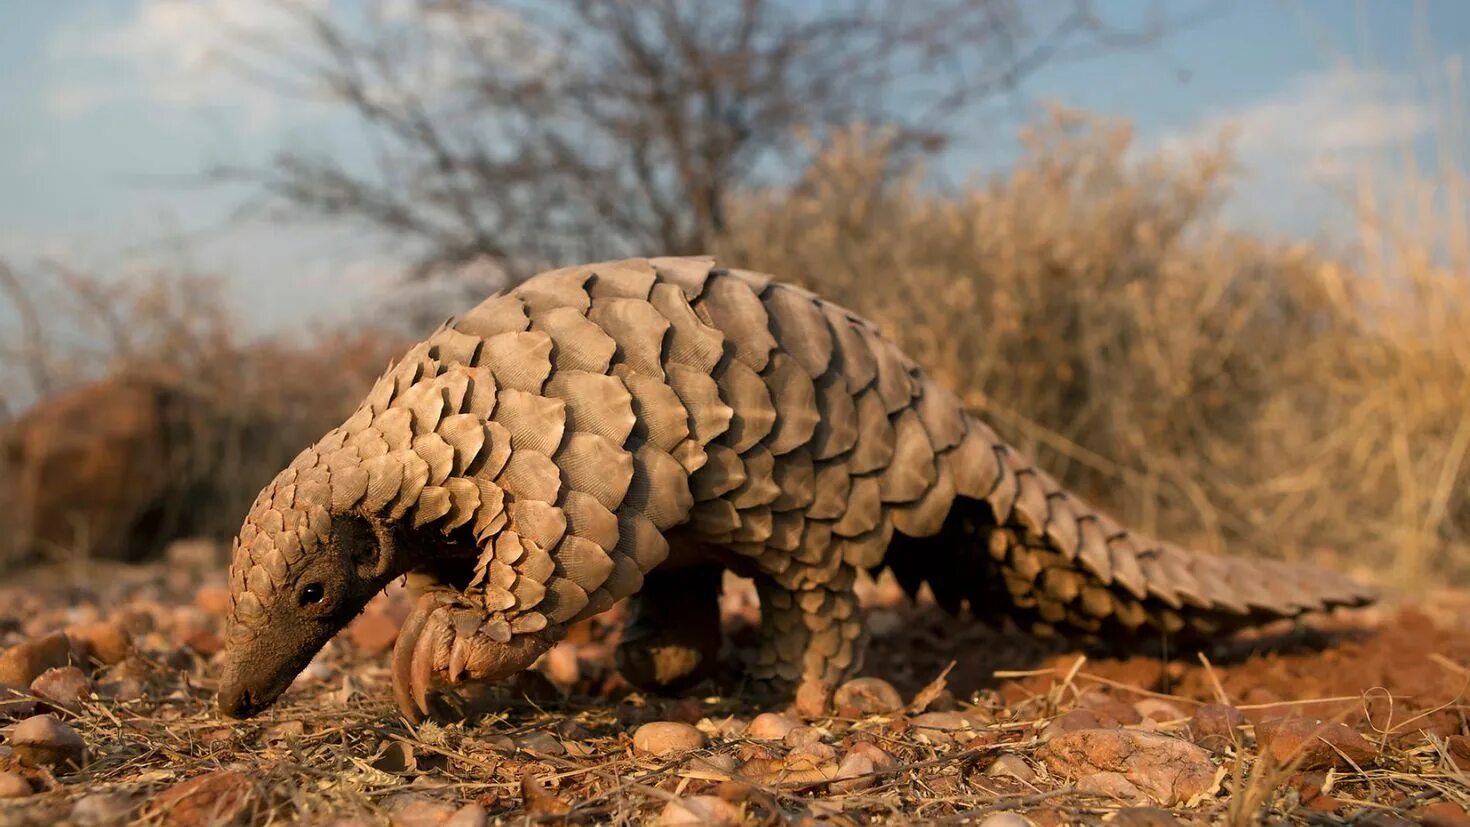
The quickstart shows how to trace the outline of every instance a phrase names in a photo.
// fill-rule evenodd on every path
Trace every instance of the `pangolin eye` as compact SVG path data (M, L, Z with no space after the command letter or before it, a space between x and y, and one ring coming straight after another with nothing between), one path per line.
M324 597L324 587L319 583L308 583L302 590L300 594L300 604L303 606L316 604L322 601Z

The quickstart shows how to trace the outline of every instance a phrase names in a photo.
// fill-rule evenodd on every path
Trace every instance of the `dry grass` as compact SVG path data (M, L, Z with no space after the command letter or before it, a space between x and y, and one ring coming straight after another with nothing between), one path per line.
M1366 566L1392 565L1403 586L1421 584L1430 572L1463 581L1470 573L1470 486L1465 485L1470 416L1463 391L1470 379L1470 287L1463 270L1441 268L1436 251L1465 249L1464 225L1413 218L1393 225L1420 233L1390 232L1363 204L1365 247L1376 254L1356 266L1302 244L1274 244L1224 229L1214 210L1231 183L1229 155L1222 149L1183 159L1135 156L1128 127L1060 111L1025 135L1026 153L1013 171L956 193L938 194L920 186L920 169L893 169L881 136L856 130L842 137L809 169L796 189L749 194L732 217L734 229L719 251L725 259L800 280L878 320L917 360L969 395L966 400L1064 481L1135 525L1216 550L1228 545L1296 558L1328 548Z
M992 812L1021 812L1038 824L1098 823L1130 805L1085 791L1044 759L1046 741L1075 726L1123 727L1205 745L1216 777L1209 789L1166 808L1190 823L1315 823L1393 814L1413 818L1436 802L1467 804L1464 669L1467 662L1463 597L1435 609L1435 620L1368 614L1354 620L1381 623L1387 639L1361 641L1347 626L1319 652L1287 641L1272 654L1246 657L1226 646L1212 652L1214 664L1083 656L1019 637L952 625L931 605L909 606L892 583L864 592L880 655L870 672L891 677L907 699L938 674L950 678L904 711L824 717L809 721L818 740L843 756L865 741L893 757L893 765L875 767L862 790L830 787L834 764L793 745L806 739L762 740L743 729L764 708L735 693L676 700L641 696L613 677L610 653L616 621L606 616L588 622L563 645L569 657L490 697L493 711L465 723L409 725L393 710L384 655L365 652L347 639L332 643L276 708L257 721L224 722L214 713L210 657L223 618L191 605L196 583L218 583L215 570L148 567L91 571L72 581L61 571L37 572L0 593L0 620L34 637L70 622L106 616L134 630L135 655L93 673L97 694L74 714L61 714L86 740L91 758L81 771L25 772L38 792L0 806L0 824L51 824L85 796L112 792L142 824L195 824L164 818L159 798L169 787L222 770L235 771L251 799L247 824L316 823L352 816L367 824L413 824L401 808L479 804L499 823L650 824L671 800L718 794L731 802L746 824L977 823ZM1301 716L1348 722L1368 750L1331 768L1276 760L1260 738L1260 725L1275 718ZM687 720L709 736L706 747L686 755L653 757L632 749L631 732L653 720ZM1195 718L1204 703L1231 702L1247 716L1237 735L1211 738ZM953 711L969 722L949 736L918 715L926 706ZM725 621L737 634L753 620L750 601L731 600ZM17 768L0 753L0 771Z

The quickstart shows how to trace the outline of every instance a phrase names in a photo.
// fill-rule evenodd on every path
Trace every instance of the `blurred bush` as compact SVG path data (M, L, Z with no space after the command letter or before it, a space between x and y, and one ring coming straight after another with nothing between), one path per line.
M1140 157L1127 127L1059 110L1024 135L1024 154L1010 173L946 194L921 186L922 169L895 165L883 134L849 130L816 159L793 189L748 192L731 212L731 230L716 250L722 259L796 280L875 319L921 363L957 389L968 389L967 402L1068 485L1139 528L1216 550L1229 545L1292 558L1331 549L1369 566L1393 564L1405 583L1417 584L1428 571L1463 578L1470 573L1470 509L1465 462L1470 425L1470 296L1464 276L1431 265L1439 239L1400 234L1398 264L1382 272L1352 267L1304 244L1277 244L1227 230L1217 217L1232 174L1227 147L1187 156ZM1375 225L1365 213L1364 237Z
M11 351L24 359L40 386L65 388L48 395L0 432L4 466L0 484L0 567L39 556L138 559L153 556L172 539L192 535L230 536L259 489L297 453L348 414L402 343L397 337L375 332L331 333L302 340L243 341L212 280L176 274L110 282L80 273L58 271L53 296L28 298L45 307L46 330L31 330L33 340Z

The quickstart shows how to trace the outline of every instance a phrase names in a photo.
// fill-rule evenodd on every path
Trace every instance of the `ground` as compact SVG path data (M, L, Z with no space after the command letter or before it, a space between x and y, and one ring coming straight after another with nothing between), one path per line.
M277 706L258 719L234 723L215 714L212 693L225 598L218 551L206 543L183 543L164 562L139 567L73 565L15 574L0 592L0 683L28 684L0 700L0 825L282 823L457 825L495 823L872 824L876 823L1111 824L1248 823L1468 824L1470 599L1454 592L1339 615L1194 652L1103 655L947 616L924 600L915 605L884 580L865 588L867 620L874 637L864 679L841 690L832 715L799 721L789 709L755 705L729 684L683 700L643 696L621 682L612 668L618 609L581 625L526 678L476 701L481 712L465 723L409 726L392 707L385 657L407 603L401 591L391 590L316 660ZM755 607L750 591L732 586L724 602L733 663L748 646Z

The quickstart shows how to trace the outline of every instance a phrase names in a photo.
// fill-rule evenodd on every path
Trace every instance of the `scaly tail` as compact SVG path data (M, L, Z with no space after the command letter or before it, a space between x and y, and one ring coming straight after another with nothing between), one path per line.
M885 561L910 594L927 581L941 606L957 612L965 601L976 615L1029 616L1033 633L1048 634L1061 627L1088 635L1109 636L1155 630L1189 639L1224 634L1252 625L1336 607L1364 605L1375 599L1372 591L1331 570L1265 559L1228 558L1196 552L1130 532L1065 490L977 419L970 416L965 440L952 466L968 477L957 487L966 492L988 491L981 498L957 497L939 535L920 539L897 535Z

